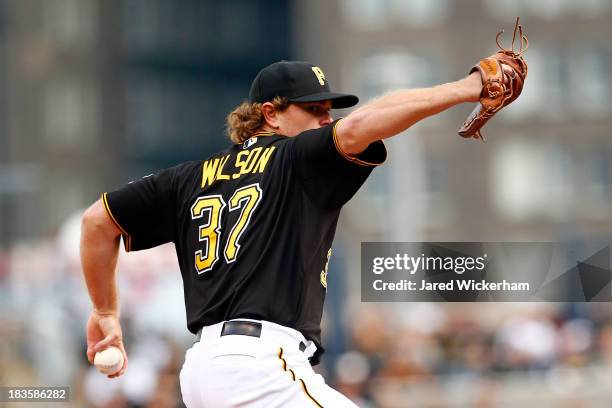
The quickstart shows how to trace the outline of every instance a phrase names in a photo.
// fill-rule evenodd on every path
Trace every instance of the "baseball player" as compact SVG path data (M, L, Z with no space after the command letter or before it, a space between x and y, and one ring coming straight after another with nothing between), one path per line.
M425 89L402 90L380 97L339 120L333 120L330 109L353 107L358 101L357 96L332 92L322 69L310 63L282 61L263 68L252 82L249 99L228 115L228 131L233 146L206 159L181 164L130 183L115 191L106 193L84 213L82 227L81 259L93 308L87 324L88 359L92 362L95 353L112 345L120 348L124 354L124 367L110 378L122 375L128 365L121 332L115 274L120 236L127 252L174 242L183 280L188 329L196 336L194 345L187 351L180 375L182 398L188 407L356 407L350 400L330 387L312 370L323 354L320 324L327 284L327 267L332 251L332 243L341 207L354 195L373 170L387 158L382 140L400 133L418 121L463 102L478 102L483 88L482 72L474 72L462 80Z

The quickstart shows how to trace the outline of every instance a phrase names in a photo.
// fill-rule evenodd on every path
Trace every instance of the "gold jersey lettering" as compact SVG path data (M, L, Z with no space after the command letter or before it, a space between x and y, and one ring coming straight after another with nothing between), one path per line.
M265 149L265 150L261 156L254 172L256 171L260 173L263 173L272 154L276 148L276 146L272 146Z
M221 160L217 171L216 180L227 180L231 179L229 175L223 174L223 169L229 158L229 155L224 157Z
M230 176L233 179L237 179L246 174L253 173L251 174L263 173L273 153L276 149L276 146L264 148L260 147L250 150L244 150L238 153L236 156L235 166L238 171ZM218 175L216 179L219 179ZM222 167L224 163L220 166Z
M232 179L236 179L240 177L244 173L244 168L250 152L247 150L243 150L238 153L236 157L235 167L241 170L238 171L240 172L235 173L232 175Z
M257 147L251 151L247 160L245 167L241 170L241 174L246 174L252 172L254 166L261 153L262 149L261 147Z
M235 166L241 170L239 172L232 175L232 179L236 179L242 176L242 175L250 173L253 169L254 165L262 150L261 146L249 151L242 151L237 154L236 159Z
M215 158L214 160L210 161L211 160L204 161L203 166L203 171L201 187L204 188L208 185L210 185L214 182L216 178L217 170L219 163L219 159Z

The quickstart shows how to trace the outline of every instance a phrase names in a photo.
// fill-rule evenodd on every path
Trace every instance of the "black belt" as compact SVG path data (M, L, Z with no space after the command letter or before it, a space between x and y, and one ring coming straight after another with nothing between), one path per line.
M258 322L244 321L235 320L224 322L221 332L221 336L232 335L242 335L256 337L261 337L262 324ZM299 349L302 353L307 347L304 342L300 342ZM202 334L202 328L197 333L195 342L200 341Z

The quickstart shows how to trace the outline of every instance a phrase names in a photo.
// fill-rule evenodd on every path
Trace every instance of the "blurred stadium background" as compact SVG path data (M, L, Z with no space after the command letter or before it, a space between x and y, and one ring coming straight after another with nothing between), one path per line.
M109 381L86 365L83 327L90 308L78 261L79 216L101 193L174 163L204 158L230 143L223 133L225 114L247 96L250 82L260 68L278 59L305 59L319 64L336 90L358 93L363 101L397 87L423 87L460 78L476 60L495 51L496 30L506 28L506 45L516 16L520 15L531 45L526 55L530 70L522 98L484 128L489 143L462 140L455 132L472 107L462 106L425 121L388 143L390 156L343 211L328 275L329 291L324 322L324 339L329 353L319 368L329 382L364 407L607 407L612 405L612 310L609 304L522 304L360 303L359 254L361 241L610 241L612 234L611 110L612 0L315 0L301 1L259 0L2 0L0 10L0 386L71 386L71 407L181 407L177 378L185 351L194 338L186 331L180 277L172 246L120 256L119 277L130 368L120 380Z

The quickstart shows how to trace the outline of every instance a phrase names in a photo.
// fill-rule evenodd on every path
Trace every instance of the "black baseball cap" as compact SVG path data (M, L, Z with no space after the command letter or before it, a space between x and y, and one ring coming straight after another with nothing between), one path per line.
M331 100L333 108L346 108L356 105L359 101L358 97L354 95L331 92L328 82L321 68L307 62L295 61L280 61L267 66L260 71L252 82L249 97L250 103L271 101L277 96L286 97L291 102L314 102Z

